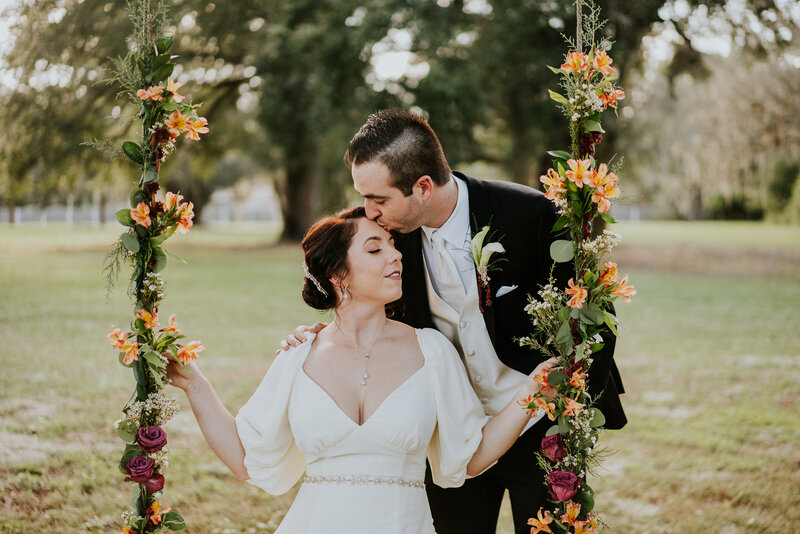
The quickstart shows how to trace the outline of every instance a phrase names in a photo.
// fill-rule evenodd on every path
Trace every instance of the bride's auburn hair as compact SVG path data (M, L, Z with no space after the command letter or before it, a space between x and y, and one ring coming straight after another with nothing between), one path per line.
M367 216L363 206L341 210L334 215L318 220L307 232L301 243L304 253L304 258L307 271L319 283L319 287L307 276L303 279L302 298L310 306L319 310L329 310L337 307L339 299L336 289L330 279L334 277L343 277L348 273L347 254L352 240L358 229L358 220Z

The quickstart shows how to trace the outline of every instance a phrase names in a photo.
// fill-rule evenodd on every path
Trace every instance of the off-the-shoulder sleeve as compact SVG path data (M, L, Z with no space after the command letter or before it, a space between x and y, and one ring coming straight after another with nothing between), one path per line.
M462 486L466 477L467 465L477 449L482 439L482 428L489 419L470 384L463 364L454 346L438 331L426 328L422 332L423 346L423 354L432 371L432 386L434 393L437 423L433 436L428 448L428 457L434 483L442 488Z
M298 480L305 470L306 462L304 455L296 446L291 430L288 417L288 406L293 386L311 345L310 340L300 346L283 352L277 357L254 394L239 411L235 419L239 437L245 452L244 464L250 478L248 482L261 488L270 494L279 495L288 491Z

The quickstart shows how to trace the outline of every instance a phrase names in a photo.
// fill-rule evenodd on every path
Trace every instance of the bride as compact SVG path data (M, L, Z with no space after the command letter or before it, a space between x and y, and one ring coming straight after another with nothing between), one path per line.
M492 419L488 419L468 380L456 350L444 336L434 329L415 329L387 318L386 305L401 298L401 255L394 247L391 235L366 217L360 206L316 222L302 241L305 257L304 300L315 309L335 311L334 322L296 348L279 354L254 394L234 418L222 404L211 385L193 362L185 369L173 361L167 369L173 385L185 391L200 428L212 449L237 477L276 495L287 492L306 473L298 494L277 532L284 534L319 532L334 534L378 532L385 534L429 534L435 532L423 483L427 457L435 484L444 487L457 486L491 466L514 442L530 417L513 401ZM526 397L539 389L531 378L520 389L516 398ZM541 363L530 376L547 370L553 362Z

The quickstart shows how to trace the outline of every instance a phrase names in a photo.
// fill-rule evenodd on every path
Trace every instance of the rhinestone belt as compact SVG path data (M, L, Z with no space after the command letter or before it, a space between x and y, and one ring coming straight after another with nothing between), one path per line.
M357 475L327 476L310 476L306 475L304 479L304 483L315 484L328 483L339 484L362 485L392 485L419 488L425 488L425 481L392 477L376 477Z

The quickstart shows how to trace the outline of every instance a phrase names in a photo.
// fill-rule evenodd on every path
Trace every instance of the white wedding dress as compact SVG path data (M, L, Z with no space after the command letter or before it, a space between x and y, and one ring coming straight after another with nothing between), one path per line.
M415 330L425 362L423 366L393 391L363 424L359 425L343 412L328 394L303 371L302 367L309 352L314 338L278 356L255 393L236 416L237 429L246 454L244 462L252 483L272 494L284 494L306 473L304 481L277 534L306 534L317 532L328 534L430 534L435 532L423 482L428 457L435 484L444 487L460 486L465 480L467 463L479 445L487 418L469 382L457 351L442 334L432 329Z

